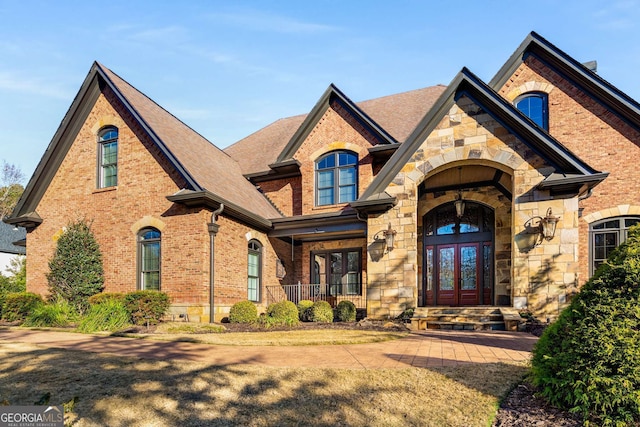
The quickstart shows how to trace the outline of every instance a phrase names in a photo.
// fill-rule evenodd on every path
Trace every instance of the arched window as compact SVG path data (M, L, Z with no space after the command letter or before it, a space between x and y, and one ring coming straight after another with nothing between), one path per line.
M634 225L640 223L640 217L617 217L613 218L609 218L590 224L590 239L589 243L590 257L590 276L594 273L601 264L605 262L613 250L626 240L629 228Z
M535 123L543 129L548 130L548 97L546 93L540 92L533 92L529 93L526 93L515 99L514 103L517 109L532 120Z
M161 232L154 228L145 228L138 233L138 288L141 290L160 290L161 280Z
M98 188L105 188L115 186L117 185L118 165L117 167L118 135L118 129L114 127L108 127L101 130L98 135Z
M248 245L248 274L247 283L248 295L247 299L251 301L259 302L260 300L261 277L262 273L262 246L257 240L251 240Z
M343 203L347 203L356 200L358 192L357 185L358 170L357 172L358 157L355 153L347 151L336 151L325 155L316 161L316 206L322 206Z

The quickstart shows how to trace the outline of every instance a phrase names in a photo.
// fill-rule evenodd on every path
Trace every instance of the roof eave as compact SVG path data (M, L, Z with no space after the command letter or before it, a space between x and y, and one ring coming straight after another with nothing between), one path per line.
M223 213L237 219L262 231L269 231L272 226L272 222L241 207L207 190L198 191L182 190L174 194L166 197L171 202L182 204L188 207L206 207L214 210L219 208L221 204L225 204Z
M608 172L602 172L586 175L558 176L554 173L538 184L537 188L540 190L544 190L549 191L551 195L555 196L560 195L580 195L593 188L601 182L605 180L609 174Z

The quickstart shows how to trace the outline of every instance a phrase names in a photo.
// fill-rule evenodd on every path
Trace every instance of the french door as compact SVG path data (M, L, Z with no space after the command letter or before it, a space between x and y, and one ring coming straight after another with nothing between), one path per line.
M458 218L452 206L446 205L426 215L424 220L425 230L423 257L423 284L421 301L424 305L467 306L492 304L493 278L493 234L492 229L493 213L490 209L480 205L469 203L466 215Z

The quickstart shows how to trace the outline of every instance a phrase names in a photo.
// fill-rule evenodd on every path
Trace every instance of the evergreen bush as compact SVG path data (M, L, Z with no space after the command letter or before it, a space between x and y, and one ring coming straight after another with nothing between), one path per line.
M53 257L49 262L48 285L52 300L65 299L80 313L85 312L89 305L88 301L89 297L102 291L104 283L102 257L99 246L88 224L84 219L68 224L65 231L59 237Z
M270 304L267 308L265 320L267 326L296 326L299 322L298 307L292 301L282 301L276 303Z
M334 315L333 310L330 304L326 301L316 301L308 311L308 315L309 321L314 322L333 322Z
M593 421L599 425L626 425L640 422L640 226L630 229L627 241L614 251L607 262L601 266L575 297L555 322L545 330L534 349L532 363L532 381L540 390L541 394L552 404L581 414L586 425Z
M112 299L105 299L98 304L91 305L88 311L79 323L78 328L79 332L90 333L104 331L109 331L113 332L123 329L131 324L131 316L124 304L124 300Z
M298 313L299 320L305 322L309 321L308 318L308 311L313 305L313 301L309 300L300 300L297 305Z
M2 311L2 318L10 322L19 321L24 321L29 314L37 307L44 304L44 302L41 296L37 294L29 292L19 292L17 293L10 293L5 295Z
M254 323L257 321L258 317L257 309L254 303L250 301L241 301L236 303L230 308L229 317L229 323Z
M356 307L354 303L347 300L339 302L336 308L336 317L342 322L354 322L356 319Z
M167 313L170 306L170 301L167 294L156 290L142 290L125 294L124 305L129 313L134 324L139 325L143 325L147 324L154 325L159 323L163 316Z
M38 305L28 314L23 323L23 326L34 327L65 327L78 320L78 315L70 304L64 300L60 300L51 303Z

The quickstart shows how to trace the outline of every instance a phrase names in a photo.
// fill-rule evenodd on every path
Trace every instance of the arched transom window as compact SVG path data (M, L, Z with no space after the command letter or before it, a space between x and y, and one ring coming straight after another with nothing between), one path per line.
M542 92L533 92L529 93L526 93L515 99L514 103L517 109L532 120L535 123L543 129L548 130L548 98L546 93Z
M139 289L144 290L160 290L161 280L161 232L154 228L145 228L138 233L138 265Z
M108 127L101 130L98 135L98 188L103 188L112 187L117 185L118 167L118 129L114 127Z

